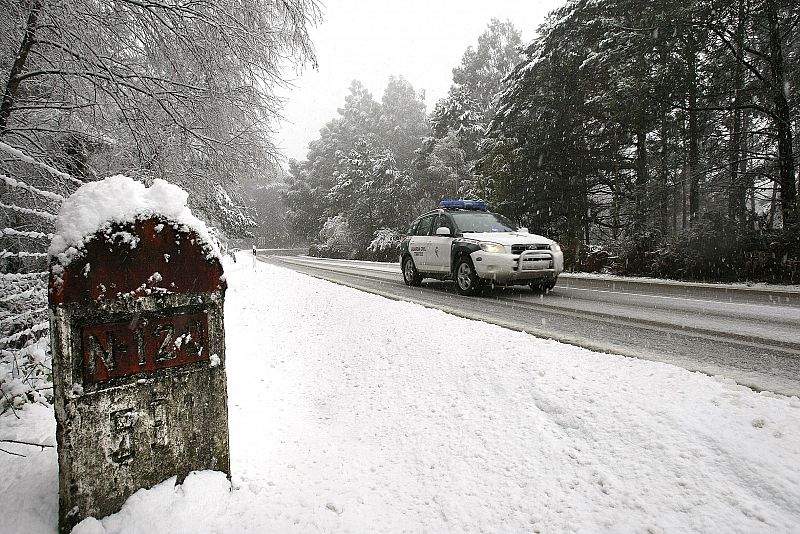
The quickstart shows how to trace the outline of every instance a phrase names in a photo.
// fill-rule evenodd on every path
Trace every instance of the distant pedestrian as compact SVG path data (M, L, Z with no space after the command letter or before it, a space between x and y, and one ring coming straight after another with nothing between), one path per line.
M255 245L253 245L252 248L253 267L254 271L256 267L256 261L257 251Z

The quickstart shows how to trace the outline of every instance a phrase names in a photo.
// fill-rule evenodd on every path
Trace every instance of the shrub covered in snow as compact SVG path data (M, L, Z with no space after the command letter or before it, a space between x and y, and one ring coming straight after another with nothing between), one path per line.
M311 256L338 258L353 258L355 253L355 245L351 230L345 217L340 214L327 219L319 233L319 241L311 245L309 252Z
M402 234L396 230L389 228L381 228L375 233L375 237L370 243L367 249L371 256L369 259L380 261L396 261L399 256L400 244L402 238Z
M46 293L47 280L46 273L0 273L0 316L0 414L20 409L25 403L31 401L47 403L52 398L51 367L49 344Z
M52 360L49 347L49 335L38 339L26 341L20 349L0 349L0 416L9 411L15 412L22 409L27 402L38 402L44 404L52 403Z
M701 219L693 226L673 236L666 236L656 231L645 231L621 239L613 246L608 246L609 270L615 274L649 276L688 280L721 281L747 280L786 283L800 283L800 227L771 230L730 227L722 217L707 216ZM590 256L588 255L576 266L577 270L588 270Z

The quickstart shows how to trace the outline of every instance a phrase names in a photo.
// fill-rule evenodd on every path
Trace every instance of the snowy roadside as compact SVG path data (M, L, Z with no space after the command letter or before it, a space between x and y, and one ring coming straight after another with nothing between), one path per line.
M700 288L723 289L727 288L734 289L755 289L760 290L793 293L800 293L800 285L796 284L792 285L788 284L775 284L763 282L705 282L687 281L639 276L627 276L602 273L594 273L564 272L559 276L564 278L587 279L591 279L618 282L629 282L655 285L689 287Z
M226 265L230 288L225 302L233 492L222 474L207 472L192 474L180 488L168 482L133 495L122 511L101 521L86 519L74 533L278 532L565 532L794 532L800 522L800 400L761 393L668 365L596 353L353 290L262 263L255 274L245 254L238 263ZM55 533L57 497L55 450L26 449L26 459L0 453L0 523L8 533ZM54 443L52 411L29 405L22 420L0 419L0 437ZM469 351L455 342L470 338Z

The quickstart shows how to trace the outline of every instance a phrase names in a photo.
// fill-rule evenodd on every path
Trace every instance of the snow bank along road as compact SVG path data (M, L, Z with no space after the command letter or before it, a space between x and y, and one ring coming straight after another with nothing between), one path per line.
M173 479L133 495L120 512L101 520L86 519L72 534L131 534L494 533L620 533L797 534L800 523L800 398L754 392L735 383L656 362L597 353L434 310L357 291L270 265L257 265L241 254L238 263L225 264L229 284L225 309L232 481L216 471L193 473L177 488ZM2 443L25 456L0 455L0 534L56 534L58 480L56 452ZM27 405L18 419L9 413L0 417L0 438L52 444L56 438L52 407ZM452 343L454 335L472 339L471 351Z
M458 295L452 283L426 280L420 288L409 288L403 284L398 264L388 264L300 257L264 256L259 259L292 268L301 272L391 298L419 303L467 318L477 319L514 329L596 350L675 364L688 369L726 377L755 389L800 396L800 290L755 288L731 285L694 284L592 276L562 275L553 291L546 295L537 294L524 287L491 289L481 297L465 297Z

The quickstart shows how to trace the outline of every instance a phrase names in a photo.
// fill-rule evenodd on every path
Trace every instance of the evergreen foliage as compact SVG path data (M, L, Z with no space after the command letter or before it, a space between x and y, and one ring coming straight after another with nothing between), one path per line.
M568 263L579 269L588 246L601 246L626 259L626 265L651 265L647 255L682 256L682 261L661 260L658 269L635 269L666 276L712 279L756 274L744 268L745 256L759 251L742 249L741 242L749 243L776 263L763 270L763 277L798 281L794 265L800 258L800 249L790 246L797 222L797 145L798 101L795 88L800 74L800 44L796 37L800 14L799 5L773 0L694 0L680 4L626 0L570 1L550 15L504 84L478 167L486 196L512 217L565 243ZM788 249L774 255L770 243L787 243ZM753 238L770 235L779 239Z

